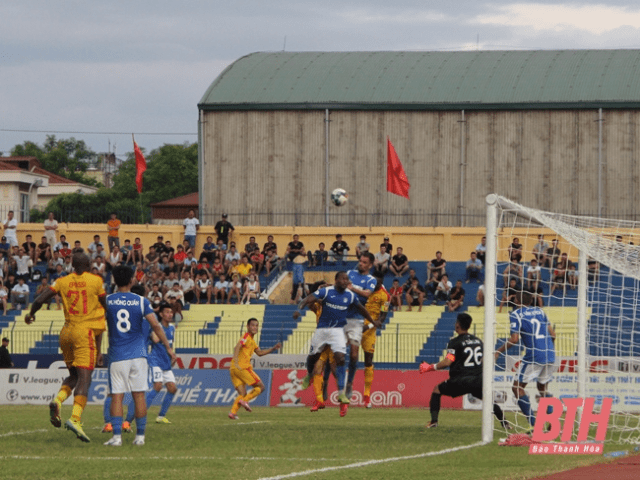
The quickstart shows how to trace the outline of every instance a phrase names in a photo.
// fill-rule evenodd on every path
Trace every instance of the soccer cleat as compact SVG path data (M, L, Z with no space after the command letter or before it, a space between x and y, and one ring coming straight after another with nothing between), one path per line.
M340 406L340 417L342 417L346 416L348 409L348 404L346 403L341 403Z
M438 422L436 422L430 421L426 426L427 429L432 428L436 428L438 426Z
M55 401L50 402L49 406L50 412L50 421L53 426L59 428L62 426L60 413L61 407L60 403L56 399Z
M112 424L110 423L106 423L103 428L101 432L102 433L111 433L113 430Z
M252 410L248 403L245 400L241 400L238 402L240 406L241 406L248 412L252 412Z
M237 420L240 418L237 415L231 412L228 415L229 418L233 420Z
M122 432L125 433L131 433L132 431L130 423L128 421L124 421L122 425Z
M351 399L352 395L352 389L353 387L351 382L347 383L345 390L345 394L348 399Z
M71 431L77 435L77 438L84 442L89 443L90 441L89 437L85 433L82 428L82 424L80 422L73 419L69 419L65 424L65 428Z
M115 436L103 444L106 446L122 446L122 441L121 437L115 437Z
M372 405L370 401L370 396L368 395L364 395L363 397L363 401L365 408L369 409L372 408Z
M502 427L506 430L508 431L513 430L513 428L509 422L505 420L504 419L501 423Z
M311 376L307 374L303 379L301 385L302 389L304 390L308 388L311 382Z
M171 424L172 422L165 418L167 417L159 416L156 419L156 423Z
M316 412L321 409L323 409L325 408L325 404L324 402L320 402L316 400L314 406L309 410L312 412Z
M144 445L145 443L145 437L141 435L137 435L133 441L133 445L140 446Z
M338 397L339 402L342 404L349 404L350 402L349 398L343 393L340 393Z

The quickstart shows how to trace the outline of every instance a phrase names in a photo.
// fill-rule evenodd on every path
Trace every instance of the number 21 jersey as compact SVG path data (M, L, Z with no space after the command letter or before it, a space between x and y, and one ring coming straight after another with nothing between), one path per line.
M102 277L86 272L79 275L74 272L64 277L59 278L49 287L54 291L60 295L64 307L65 323L70 326L77 326L81 325L86 328L104 330L105 326L104 318L105 314L104 310L99 300L99 297L106 295L103 285Z
M107 318L109 341L109 363L130 359L147 357L147 342L148 330L145 326L145 316L154 313L149 301L141 296L131 293L118 292L108 296L106 301L107 305Z

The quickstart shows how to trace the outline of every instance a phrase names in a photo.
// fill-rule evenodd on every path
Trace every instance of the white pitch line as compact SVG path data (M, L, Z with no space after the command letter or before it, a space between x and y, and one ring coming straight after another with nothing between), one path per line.
M39 430L30 431L14 432L10 432L2 434L0 434L0 437L5 437L19 435L24 435L28 434L37 433L47 432L49 430L45 429L41 429Z
M100 460L109 460L107 461L122 460L126 461L143 459L172 461L181 460L232 460L255 461L303 461L316 462L320 461L331 462L338 462L351 461L354 459L324 458L294 458L272 457L193 457L189 456L173 457L161 457L157 456L147 457L91 457L84 456L80 457L72 457L77 460L87 460L91 461ZM42 460L63 459L64 457L57 456L53 457L15 455L8 455L6 456L0 456L0 460Z
M254 421L250 422L243 422L225 423L217 426L221 426L240 425L247 425L256 424L267 423L271 423L271 421Z
M477 447L485 444L483 441L466 446L456 447L435 452L429 452L415 455L374 460L365 461L341 466L331 467L327 467L319 469L314 469L271 477L265 477L257 480L278 480L309 475L317 473L321 473L345 469L358 468L373 465L392 462L407 460L422 458L446 454Z

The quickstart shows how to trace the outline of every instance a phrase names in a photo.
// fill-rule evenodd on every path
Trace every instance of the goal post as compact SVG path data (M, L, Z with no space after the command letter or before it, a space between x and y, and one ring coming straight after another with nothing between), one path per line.
M482 440L489 443L497 433L522 433L531 429L530 423L522 413L511 387L525 350L521 344L510 348L494 362L494 352L509 336L510 293L524 291L530 292L534 306L540 306L555 330L556 371L546 390L553 396L561 398L575 397L614 398L607 440L625 443L640 443L640 316L637 312L640 302L640 222L563 214L527 207L495 194L486 196L487 214L485 281L483 395L485 400L492 399L502 407L515 432L506 432L493 417L492 401L482 402ZM539 394L534 380L525 388L533 413L537 408Z

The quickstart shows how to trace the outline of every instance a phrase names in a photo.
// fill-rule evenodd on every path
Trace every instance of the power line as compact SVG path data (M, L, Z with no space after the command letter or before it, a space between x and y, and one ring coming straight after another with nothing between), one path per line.
M34 130L12 129L0 129L0 131L7 132L36 133L45 133L68 134L107 135L129 135L133 133L140 135L161 135L168 136L166 135L177 136L196 136L198 133L174 133L164 132L166 133L158 132L101 132L79 131L66 131L44 130Z

